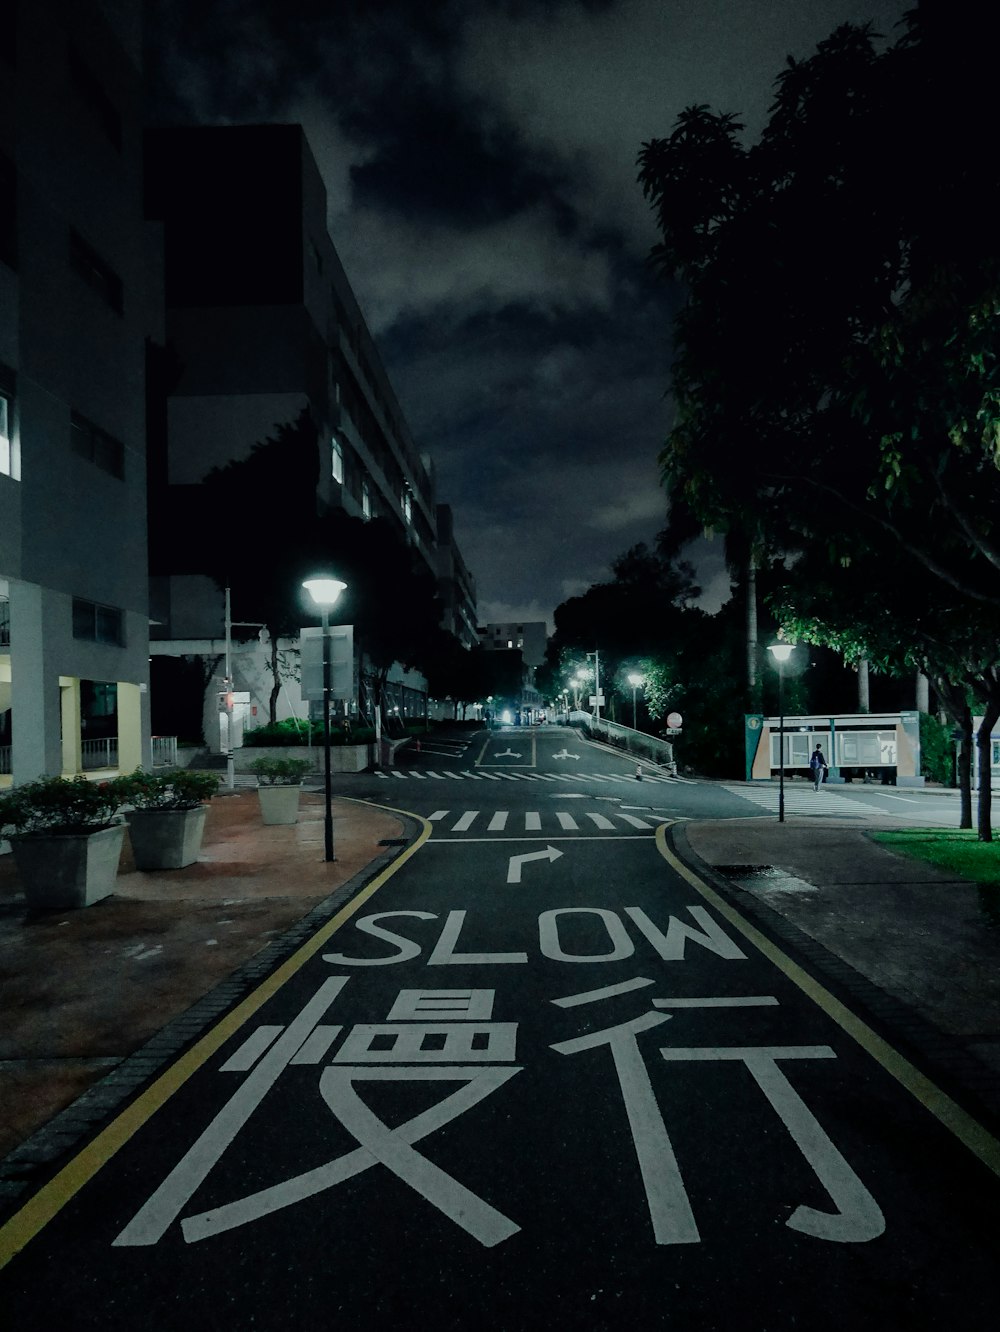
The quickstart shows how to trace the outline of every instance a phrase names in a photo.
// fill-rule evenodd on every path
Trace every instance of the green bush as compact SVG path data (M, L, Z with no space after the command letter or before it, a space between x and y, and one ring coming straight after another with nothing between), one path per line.
M220 779L216 774L183 769L149 772L138 769L133 773L117 780L121 801L138 810L182 810L193 809L216 794Z
M932 715L925 713L919 713L919 733L921 756L921 773L925 778L943 785L951 785L953 777L953 744L950 727L942 724Z
M58 777L49 777L12 788L0 797L0 829L9 828L16 834L55 834L76 835L94 832L111 825L123 801L123 778L93 783L81 775L69 780Z
M299 785L307 772L311 771L312 766L308 760L292 757L283 759L266 756L261 756L251 761L250 769L263 785Z

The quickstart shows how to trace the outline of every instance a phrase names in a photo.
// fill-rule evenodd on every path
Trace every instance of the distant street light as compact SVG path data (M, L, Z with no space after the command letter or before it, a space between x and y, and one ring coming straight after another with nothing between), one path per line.
M644 678L641 674L632 672L628 674L627 678L633 689L633 730L637 730L636 713L636 692L638 687L644 683Z
M792 644L784 643L768 644L768 651L772 654L778 665L779 679L779 822L784 822L784 714L783 683L784 667L794 649Z
M333 839L330 719L331 663L329 628L329 612L347 586L344 582L328 576L318 576L304 581L302 585L309 593L313 601L321 609L322 623L324 762L325 766L325 813L324 822L325 860L330 863L335 859Z

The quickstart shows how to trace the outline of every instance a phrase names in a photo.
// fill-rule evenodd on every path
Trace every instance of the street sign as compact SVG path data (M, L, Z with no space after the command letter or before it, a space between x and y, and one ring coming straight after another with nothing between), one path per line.
M682 715L675 711L671 711L668 715L666 720L668 729L679 729L682 725Z
M354 696L353 625L329 627L331 655L331 699L350 701ZM321 628L305 628L300 631L301 690L303 698L309 701L323 701L323 649Z
M604 706L606 701L603 693L596 695L590 695L589 702L591 707Z

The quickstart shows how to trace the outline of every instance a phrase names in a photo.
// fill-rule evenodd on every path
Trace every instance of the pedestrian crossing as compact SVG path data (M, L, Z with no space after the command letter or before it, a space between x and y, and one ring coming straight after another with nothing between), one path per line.
M498 772L463 770L408 768L404 770L394 768L387 771L378 771L373 775L387 781L399 780L403 781L446 780L547 782L556 783L571 781L604 783L608 782L636 786L638 781L633 774L585 773L576 772L502 771ZM663 784L695 784L690 779L667 776L644 774L642 781Z
M784 805L786 814L852 817L856 819L869 820L873 817L884 818L884 811L876 810L857 801L837 794L827 787L815 790L811 784L806 788L785 786ZM750 802L767 811L777 813L779 805L779 788L770 786L752 787L735 785L724 785L725 790Z
M456 811L440 808L427 816L430 822L449 832L499 834L541 833L551 836L569 833L623 833L638 830L651 832L663 822L672 821L648 811L644 817L618 810L603 812L530 811L516 812L501 809Z

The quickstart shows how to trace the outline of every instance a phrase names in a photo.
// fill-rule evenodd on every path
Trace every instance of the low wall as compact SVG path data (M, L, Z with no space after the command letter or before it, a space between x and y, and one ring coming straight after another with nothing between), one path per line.
M669 768L673 768L674 760L673 746L670 741L643 733L602 718L598 722L591 715L586 722L578 722L576 713L570 723L588 731L592 738L602 740L627 753L653 761Z
M311 762L313 771L321 774L324 770L324 748L322 744L310 746L256 746L239 748L234 754L234 768L236 773L248 774L252 772L251 764L257 757L304 759ZM331 746L331 771L336 772L362 772L370 765L370 746L365 744Z

